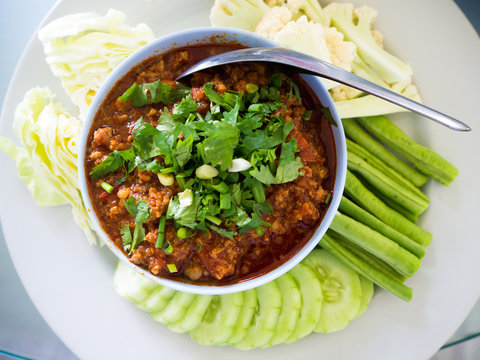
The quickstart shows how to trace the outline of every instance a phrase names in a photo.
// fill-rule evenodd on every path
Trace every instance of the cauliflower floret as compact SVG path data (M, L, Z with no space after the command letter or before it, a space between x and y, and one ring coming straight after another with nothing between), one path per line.
M356 53L356 46L352 42L344 41L344 37L342 33L332 27L324 29L325 36L325 40L329 51L331 55L332 64L345 70L350 72L352 68L351 69L351 64L355 57Z
M353 99L361 95L363 92L359 90L346 85L341 84L341 85L336 86L329 90L331 96L334 102L341 101L343 101Z
M410 66L386 51L382 47L382 38L379 32L372 31L372 25L377 15L376 11L368 6L364 6L354 9L354 5L347 3L331 3L322 10L330 17L332 25L344 34L346 40L352 41L357 47L358 55L374 70L378 73L385 82L390 83L404 80L410 78L412 74L412 70Z
M213 26L220 26L233 27L253 31L266 12L269 10L269 6L262 0L216 0L210 12L210 21Z
M286 0L286 5L292 13L295 19L300 17L305 14L308 18L308 19L316 23L319 23L325 26L330 26L330 20L328 16L322 9L318 1L319 0Z
M282 7L276 6L266 12L261 21L256 25L255 32L259 34L273 39L278 32L291 20L292 14L288 8L283 6Z

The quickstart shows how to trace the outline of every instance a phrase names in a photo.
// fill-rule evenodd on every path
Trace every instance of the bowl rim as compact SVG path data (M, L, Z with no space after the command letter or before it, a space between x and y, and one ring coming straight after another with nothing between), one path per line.
M331 97L317 76L301 75L319 98L323 106L328 107L337 126L331 126L335 142L336 165L334 189L330 204L323 218L311 237L298 251L285 262L269 271L253 278L226 285L216 285L188 283L161 277L152 274L147 270L132 263L100 226L100 222L92 204L87 184L87 175L85 171L85 160L87 140L93 120L104 100L119 79L137 64L150 57L161 54L173 49L189 45L212 43L211 39L215 36L219 43L239 43L250 47L257 46L277 46L272 40L248 31L222 27L196 27L172 33L157 38L128 56L121 64L114 69L101 86L91 103L84 120L78 144L78 174L81 195L89 217L96 233L115 255L119 259L132 269L142 276L159 284L178 291L196 294L209 295L219 295L243 291L263 285L281 276L295 266L312 251L319 242L327 230L337 212L344 189L347 165L345 136L341 120Z

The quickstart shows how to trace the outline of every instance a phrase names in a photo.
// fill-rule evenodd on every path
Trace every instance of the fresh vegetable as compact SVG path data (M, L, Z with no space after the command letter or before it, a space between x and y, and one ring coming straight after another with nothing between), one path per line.
M356 203L385 223L413 240L421 245L426 246L432 241L432 235L428 232L407 219L403 216L386 205L364 186L351 172L347 170L347 174L345 187L345 191L349 197L353 199Z
M209 296L188 294L177 292L156 284L139 276L122 262L118 263L114 278L115 287L118 293L131 301L139 308L150 313L153 318L176 332L188 332L193 339L205 345L223 345L228 344L244 350L261 347L265 348L284 342L291 342L310 334L313 330L321 332L337 331L344 327L354 318L362 314L372 297L373 287L370 281L358 275L324 250L316 249L301 264L279 278L258 288L235 294Z
M260 20L269 9L268 5L265 4L263 0L216 0L210 12L210 21L212 25L238 28L246 30L253 31Z
M70 15L57 19L38 31L38 36L43 45L47 63L55 76L59 77L65 90L74 104L78 107L80 114L80 120L84 118L95 95L112 70L131 54L155 38L154 34L146 24L139 24L135 27L131 27L125 24L125 14L116 10L109 10L105 16L100 16L89 13L85 13Z
M357 221L345 215L338 213L335 217L331 224L330 229L334 231L350 241L361 247L389 265L398 272L408 277L412 276L418 269L420 265L420 259L400 246L395 242Z
M359 123L375 136L396 151L402 155L408 160L413 163L418 170L444 185L447 186L455 179L458 174L458 170L450 163L434 151L417 143L406 135L406 134L385 116L375 116L377 117L359 118Z
M357 46L357 50L360 57L388 83L402 81L411 77L412 73L411 67L384 50L378 43L375 38L376 34L372 32L371 26L377 16L377 12L373 8L366 6L362 6L354 10L353 4L345 3L331 3L324 8L324 12L329 16L333 25L345 35L346 40L351 41Z
M56 101L53 93L47 88L36 88L28 91L23 100L17 107L15 112L14 131L25 148L17 148L8 139L0 138L1 148L6 150L9 155L16 160L18 172L27 183L30 191L36 200L43 206L53 206L68 203L72 205L73 217L82 229L90 243L97 243L97 239L80 194L77 172L77 149L76 145L81 129L81 121L71 115Z
M363 296L359 275L358 274L324 250L320 250L316 249L305 258L304 263L312 269L317 277L320 281L323 294L323 302L320 317L314 331L325 333L338 331L346 327L350 321L354 319L358 313Z
M322 247L357 272L381 287L402 299L406 301L410 301L414 292L409 288L400 282L393 279L364 260L356 256L350 251L344 247L334 238L330 234L326 234L322 239Z
M296 325L290 335L285 341L287 343L291 343L300 339L310 334L316 327L319 322L322 313L326 313L323 310L324 296L323 289L319 278L316 274L311 266L307 266L302 263L292 269L289 273L294 279L301 294L302 304Z
M410 252L420 258L424 256L426 251L424 247L398 231L383 222L344 196L343 196L339 207L339 211L378 232L397 243L402 247Z
M397 181L366 161L355 153L351 151L347 151L348 167L350 170L359 174L374 187L380 192L409 211L417 215L422 213L428 206L429 201L415 191L407 186L402 182Z

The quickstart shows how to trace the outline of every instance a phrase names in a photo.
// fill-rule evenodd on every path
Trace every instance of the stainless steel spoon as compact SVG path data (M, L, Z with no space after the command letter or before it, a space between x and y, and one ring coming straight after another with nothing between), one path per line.
M198 71L208 68L220 65L239 62L256 61L277 63L297 68L302 73L312 74L344 84L368 93L405 108L446 126L451 129L459 131L471 131L469 126L447 115L412 100L364 79L311 56L288 49L276 47L258 47L256 48L249 48L227 52L207 58L197 63L179 76L177 80Z

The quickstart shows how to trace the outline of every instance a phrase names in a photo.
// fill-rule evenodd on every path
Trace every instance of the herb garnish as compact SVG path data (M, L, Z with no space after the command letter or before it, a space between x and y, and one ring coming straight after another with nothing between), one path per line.
M172 85L158 81L150 84L133 85L119 99L138 107L153 103L174 104L170 111L165 107L155 127L140 118L134 126L132 147L127 150L113 152L89 174L96 180L113 171L123 171L123 177L115 183L123 182L134 169L147 170L159 174L172 174L182 191L171 198L166 214L161 218L156 246L163 249L166 254L173 251L171 244L164 236L164 224L166 219L171 219L177 228L204 231L211 230L231 239L238 234L242 235L253 229L261 236L269 224L260 218L272 210L265 196L265 186L293 181L300 175L299 170L304 166L299 157L295 138L289 136L294 126L292 121L287 122L279 111L284 105L281 100L280 87L289 86L289 97L295 96L300 102L298 86L284 74L276 73L269 78L270 86L250 86L246 93L227 91L221 94L216 91L211 83L204 84L203 89L211 103L210 110L203 116L196 112L198 105L191 96L189 88L179 83ZM123 203L135 220L135 227L133 238L128 227L122 227L121 232L125 250L131 252L145 236L143 225L149 215L148 202L131 197ZM234 160L243 165L237 170L232 166ZM195 171L201 167L203 171Z

